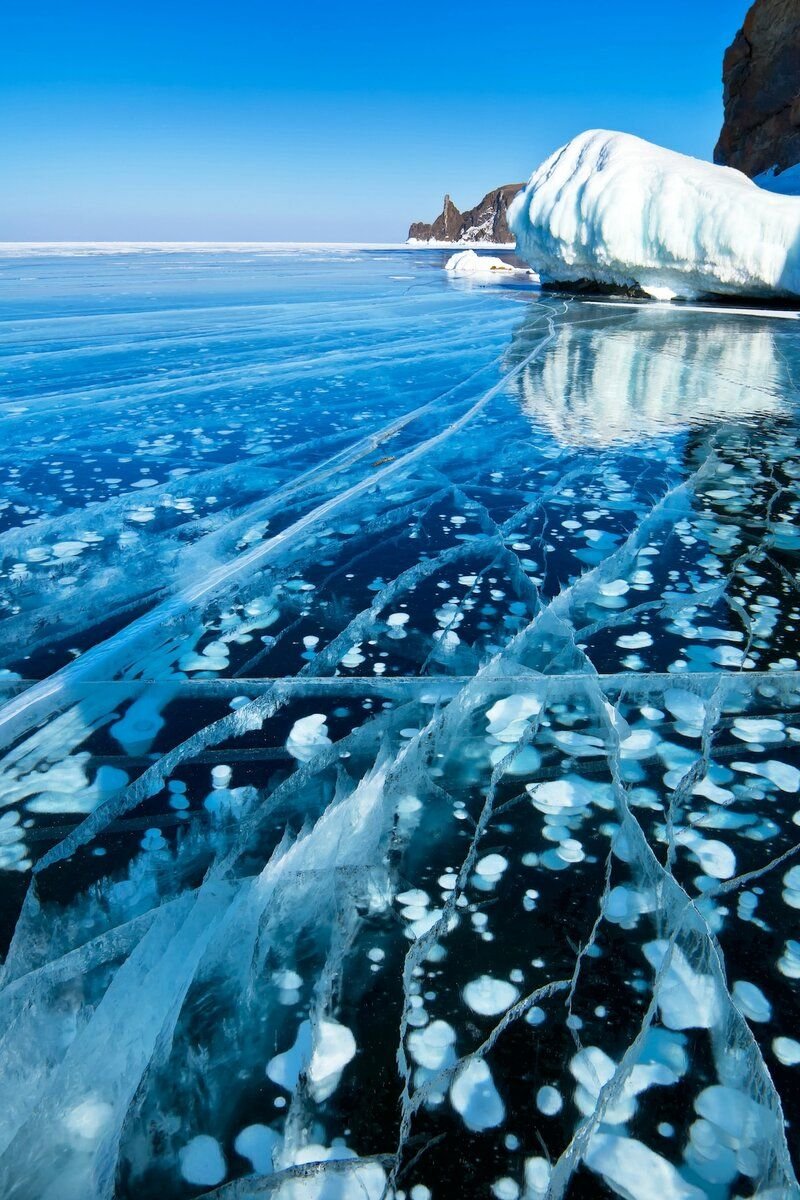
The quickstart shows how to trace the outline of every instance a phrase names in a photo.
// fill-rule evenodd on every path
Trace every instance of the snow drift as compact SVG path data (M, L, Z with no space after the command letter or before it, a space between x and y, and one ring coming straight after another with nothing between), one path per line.
M521 275L529 277L534 274L525 269L515 267L495 256L479 255L473 250L465 250L452 255L445 265L445 269L450 272L461 275L474 275L483 276L490 275L495 272L508 275Z
M800 295L800 198L768 193L735 169L718 166L660 148L631 135L593 129L580 135L556 152L538 168L509 210L509 224L517 239L517 250L547 282L589 280L605 285L636 286L657 298L692 297L705 293L784 297Z

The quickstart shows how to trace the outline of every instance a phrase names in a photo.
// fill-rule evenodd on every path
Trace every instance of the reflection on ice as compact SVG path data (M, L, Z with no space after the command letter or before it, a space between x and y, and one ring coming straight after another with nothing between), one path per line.
M561 324L556 337L539 358L524 369L517 386L524 409L536 427L544 427L562 445L596 447L628 443L721 419L749 420L762 415L778 415L785 411L787 391L791 391L791 377L777 351L772 329L764 322L728 314L695 314L690 318L649 304L640 310L624 310L623 322L610 326L600 318L587 322L585 307Z
M280 1196L286 1200L434 1200L456 1194L525 1200L606 1194L645 1200L796 1196L797 1044L800 716L797 662L800 472L794 386L800 355L795 323L680 311L604 307L521 293L455 291L407 251L400 286L396 258L299 259L314 284L299 283L290 256L263 253L240 281L237 259L141 262L148 304L105 315L126 353L118 363L91 321L47 315L50 381L29 379L6 332L8 396L35 413L32 439L0 466L10 503L3 510L0 846L5 958L0 986L0 1193L29 1200ZM67 447L115 460L81 496ZM119 287L114 259L79 260L88 291ZM204 343L213 362L204 383L184 355L186 337ZM187 307L177 266L208 292L203 315ZM228 370L255 393L246 404L219 383ZM148 317L151 290L164 294L163 329ZM146 337L155 361L142 368L132 347ZM65 448L54 453L43 431L54 422ZM209 461L179 441L190 426ZM138 487L156 468L169 485Z

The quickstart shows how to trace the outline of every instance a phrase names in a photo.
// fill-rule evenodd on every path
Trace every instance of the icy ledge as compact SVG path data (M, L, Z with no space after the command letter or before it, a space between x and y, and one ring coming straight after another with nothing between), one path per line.
M517 240L517 250L547 282L590 280L604 285L637 286L655 298L692 297L706 293L781 297L800 296L800 198L766 192L740 172L669 151L630 135L594 129L582 134L557 151L539 167L509 208L509 225Z

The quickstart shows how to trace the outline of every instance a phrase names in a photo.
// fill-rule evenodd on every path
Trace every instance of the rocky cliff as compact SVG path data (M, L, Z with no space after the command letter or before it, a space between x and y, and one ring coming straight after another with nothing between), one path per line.
M755 0L747 14L743 26L726 52L723 67L724 103L724 123L714 154L715 162L735 167L752 177L774 167L781 171L800 162L800 0Z
M514 196L525 185L521 184L504 185L486 194L476 207L462 213L453 203L449 195L445 195L443 210L433 223L416 222L409 227L409 239L424 241L509 243L515 241L507 225L507 209Z

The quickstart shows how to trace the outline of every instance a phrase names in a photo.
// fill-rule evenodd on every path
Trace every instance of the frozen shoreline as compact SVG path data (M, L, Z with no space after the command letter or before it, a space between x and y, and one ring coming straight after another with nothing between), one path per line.
M800 295L800 199L765 191L739 171L679 154L628 134L591 129L570 141L539 166L509 209L509 224L517 237L518 253L538 271L544 281L565 284L580 282L640 289L659 300L717 295L793 300Z
M514 251L514 244L429 242L374 242L234 241L205 242L195 241L55 241L51 242L0 242L0 258L19 258L43 256L82 256L147 253L227 253L317 250L348 252L355 250L373 250L478 249Z

